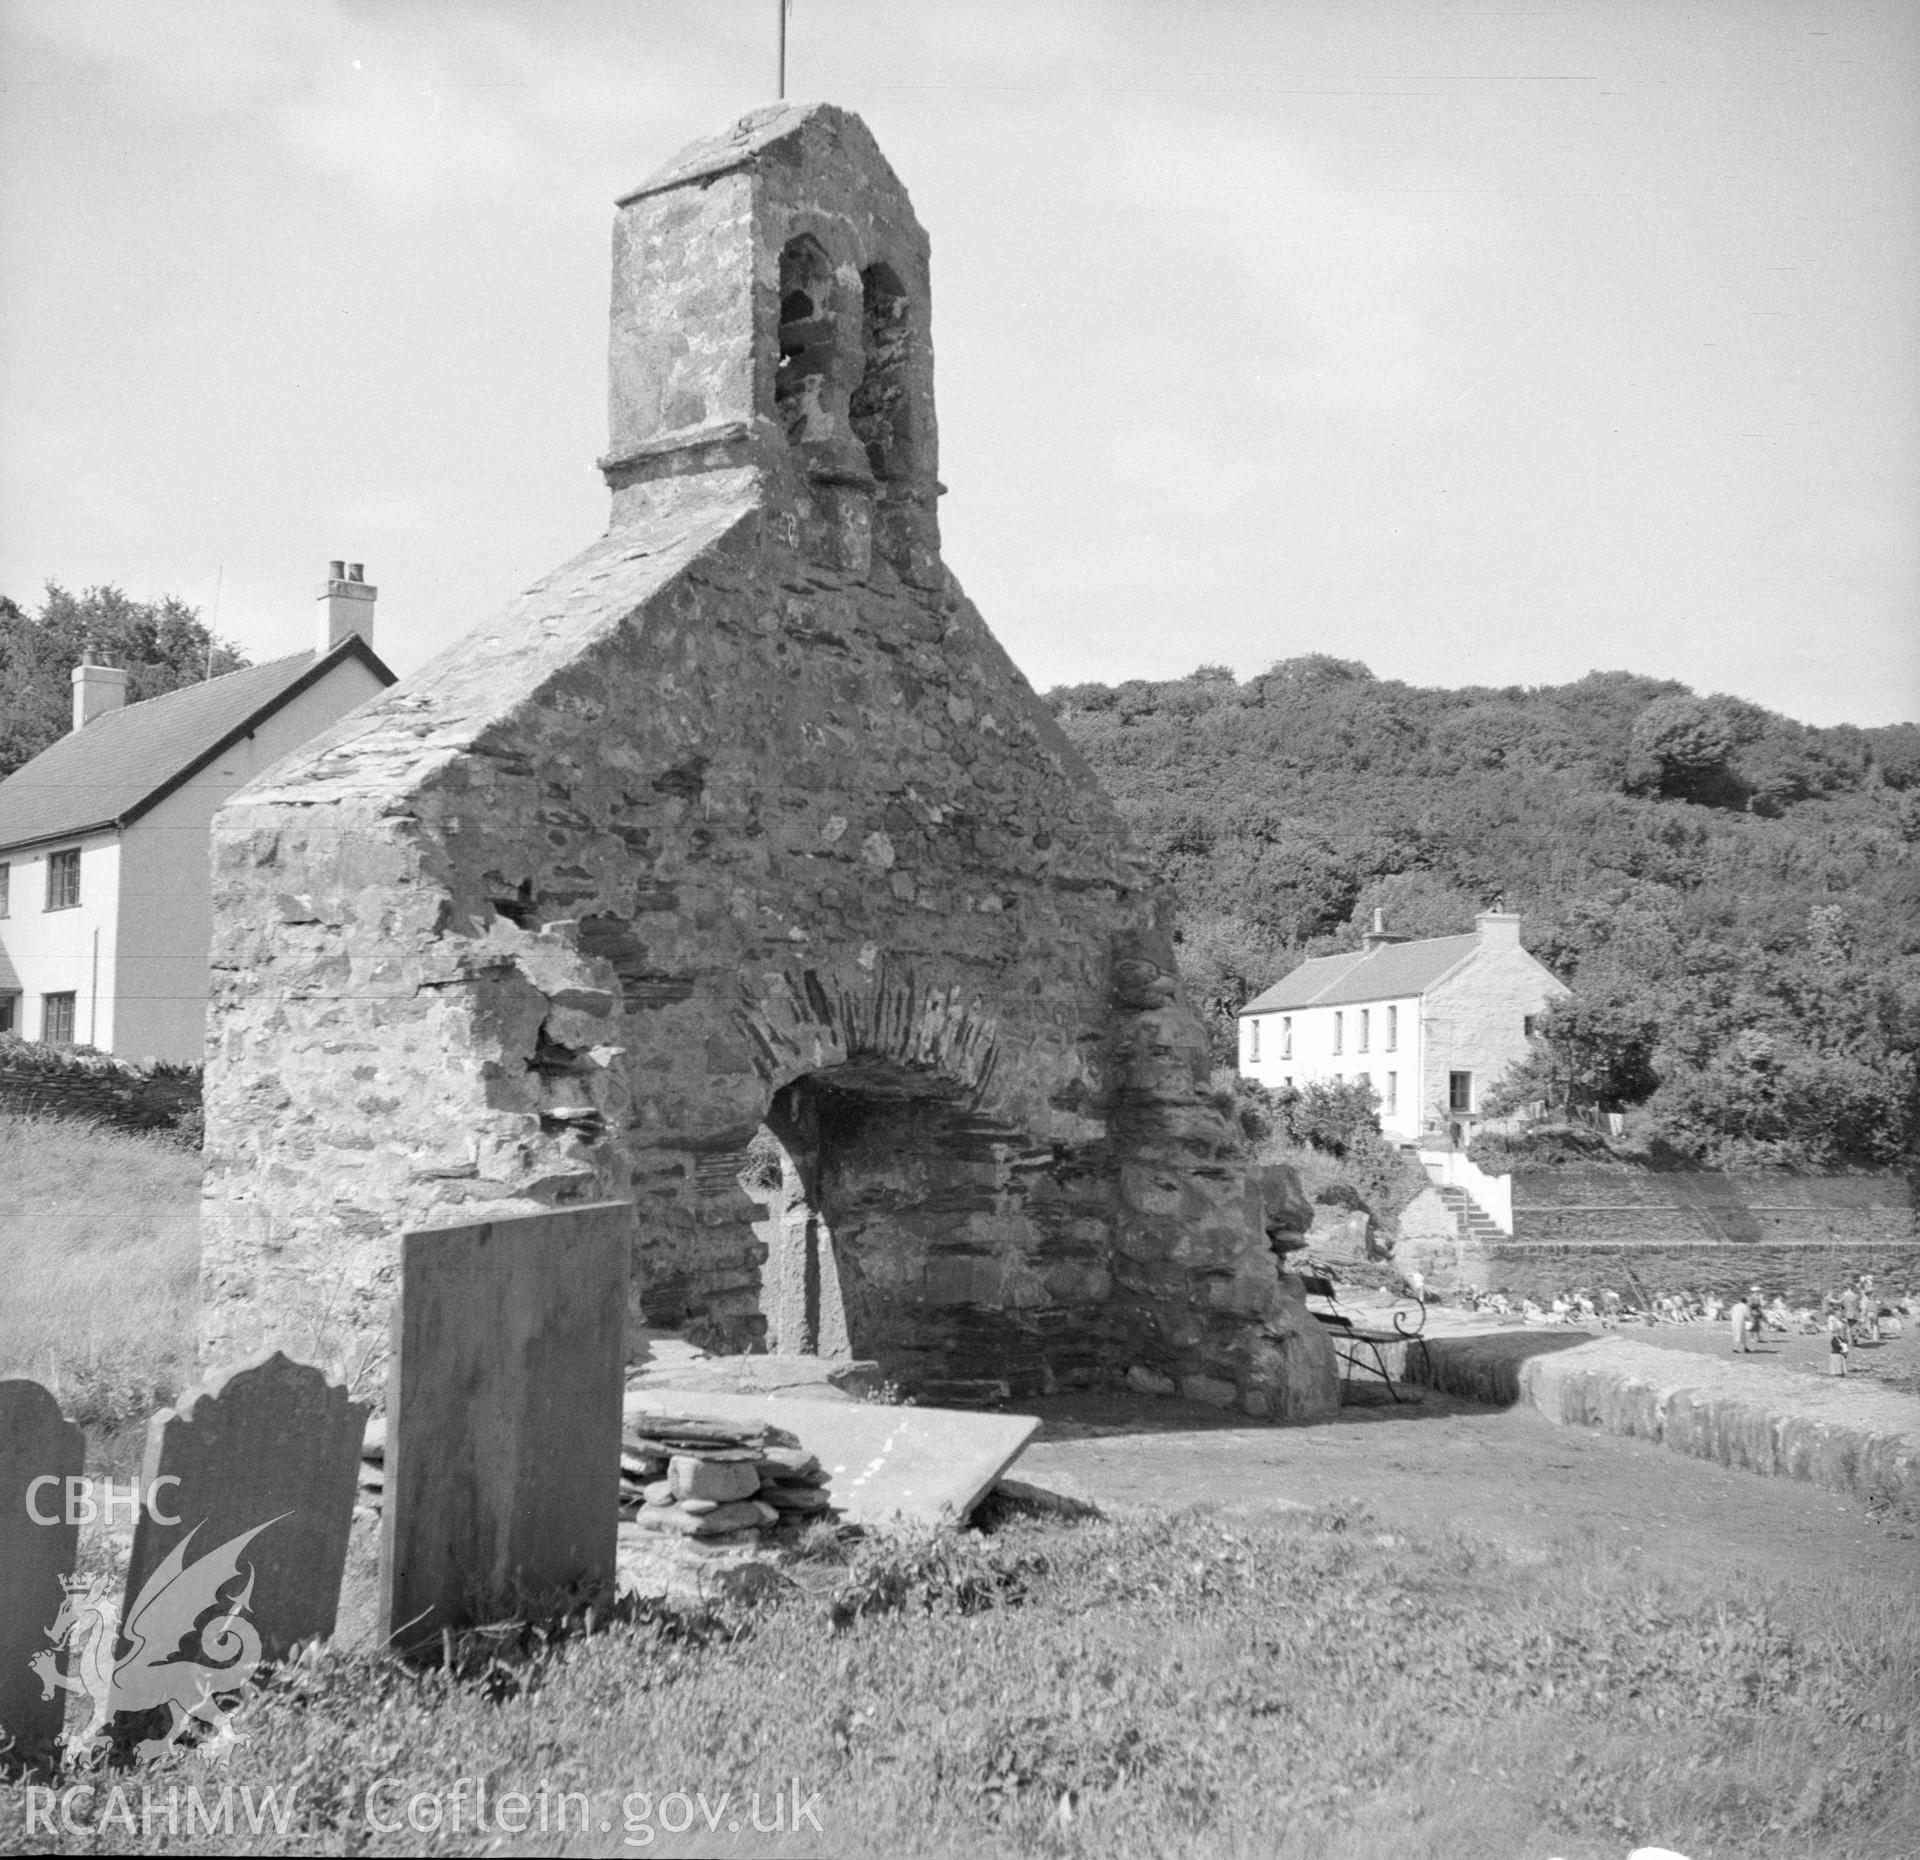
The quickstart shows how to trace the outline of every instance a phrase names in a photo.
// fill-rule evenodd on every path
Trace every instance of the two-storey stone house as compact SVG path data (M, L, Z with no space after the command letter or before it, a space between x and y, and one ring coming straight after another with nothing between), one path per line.
M1521 945L1519 915L1492 909L1478 914L1473 934L1406 940L1387 932L1378 912L1360 951L1308 959L1239 1010L1239 1072L1270 1088L1299 1087L1326 1079L1366 1081L1377 1094L1382 1132L1408 1142L1438 1132L1464 1143L1484 1116L1485 1095L1500 1077L1526 1056L1535 1021L1550 1001L1571 991Z

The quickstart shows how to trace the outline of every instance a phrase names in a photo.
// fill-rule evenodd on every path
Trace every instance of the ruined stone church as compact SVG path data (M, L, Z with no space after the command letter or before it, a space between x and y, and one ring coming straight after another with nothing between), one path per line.
M1334 1405L1333 1354L1267 1246L1258 1181L1236 1123L1208 1091L1205 1037L1176 980L1167 905L1132 858L1118 814L941 561L928 240L865 125L834 107L780 105L690 148L620 204L613 245L608 532L444 653L244 789L216 818L202 1348L215 1361L266 1343L382 1352L402 1230L595 1199L633 1202L634 1325L672 1328L728 1349L765 1346L769 1242L800 1231L829 1252L849 1348L932 1400L1133 1380L1267 1417L1301 1418ZM755 1200L752 1160L772 1147L788 1190Z

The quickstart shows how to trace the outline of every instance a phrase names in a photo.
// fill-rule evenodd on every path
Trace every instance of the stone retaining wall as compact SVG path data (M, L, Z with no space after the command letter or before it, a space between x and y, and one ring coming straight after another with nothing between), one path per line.
M1896 1297L1920 1292L1920 1239L1863 1238L1791 1244L1734 1245L1725 1243L1669 1242L1574 1244L1513 1244L1464 1252L1459 1278L1482 1289L1543 1302L1558 1292L1585 1287L1597 1292L1611 1288L1633 1304L1644 1306L1656 1297L1683 1291L1729 1297L1758 1282L1769 1298L1778 1292L1791 1306L1812 1303L1856 1274L1871 1274L1882 1292Z
M1513 1175L1514 1238L1528 1243L1591 1246L1626 1243L1818 1244L1919 1241L1912 1193L1904 1178L1890 1175L1802 1176L1773 1172L1662 1172L1576 1167L1518 1170Z

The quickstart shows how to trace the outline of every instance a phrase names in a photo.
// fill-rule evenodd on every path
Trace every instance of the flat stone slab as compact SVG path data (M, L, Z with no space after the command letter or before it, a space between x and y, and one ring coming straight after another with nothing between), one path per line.
M1737 1358L1723 1362L1606 1335L1554 1328L1430 1338L1428 1352L1406 1351L1405 1374L1456 1395L1501 1405L1523 1402L1557 1421L1653 1440L1689 1455L1771 1476L1795 1478L1920 1517L1920 1400L1851 1378L1827 1380Z
M629 1392L624 1403L627 1423L647 1414L697 1414L725 1421L764 1421L792 1433L822 1464L833 1506L851 1521L876 1525L899 1520L929 1523L962 1521L1022 1450L1039 1425L1038 1417L761 1394L731 1394L643 1388Z
M882 1379L877 1362L790 1354L770 1354L711 1356L690 1350L683 1355L662 1353L656 1344L653 1357L642 1370L628 1372L628 1388L672 1389L718 1393L787 1393L807 1399L835 1400L857 1398L878 1387Z

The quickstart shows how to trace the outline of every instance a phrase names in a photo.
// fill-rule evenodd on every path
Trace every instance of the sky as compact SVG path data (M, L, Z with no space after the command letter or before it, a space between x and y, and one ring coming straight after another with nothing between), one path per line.
M793 0L788 96L843 104L867 120L931 232L945 558L1034 685L1156 677L1326 652L1421 685L1541 685L1622 668L1740 695L1813 723L1920 719L1920 9L1907 0L1286 0ZM683 146L775 94L775 0L0 0L0 588L32 611L47 580L185 598L256 659L306 648L328 559L362 560L379 590L377 647L405 675L604 529L605 347L612 203Z

